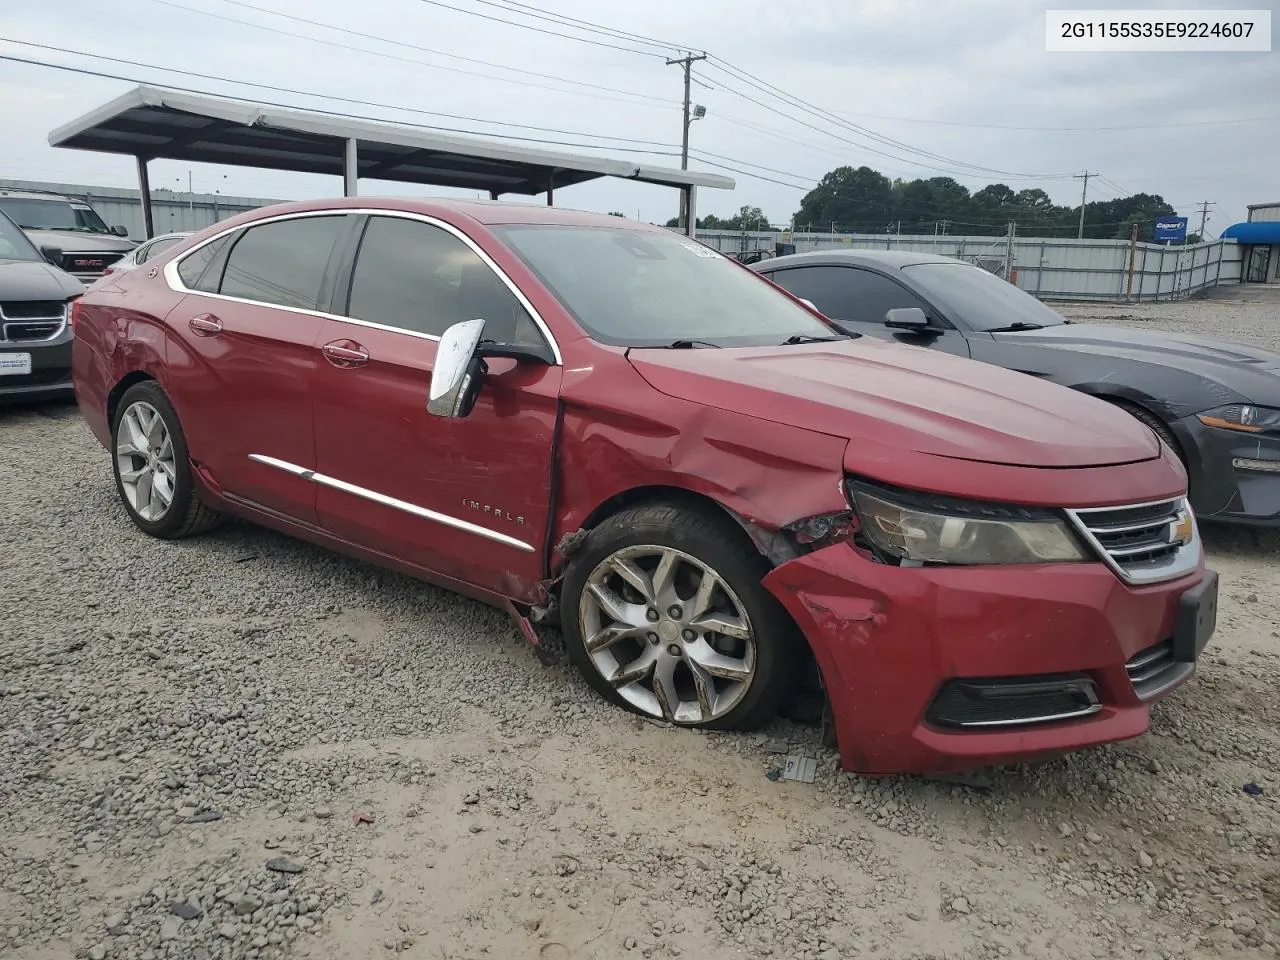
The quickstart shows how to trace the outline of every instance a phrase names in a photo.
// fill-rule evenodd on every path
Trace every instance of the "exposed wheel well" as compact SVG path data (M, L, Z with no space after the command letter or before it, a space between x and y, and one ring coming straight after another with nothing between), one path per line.
M713 514L729 522L740 530L744 539L744 546L748 544L775 566L795 555L794 546L786 535L756 527L709 496L682 488L657 485L629 489L599 504L582 523L580 529L588 531L619 511L638 504L659 502L680 505L705 514ZM783 708L782 715L802 723L820 722L824 719L825 694L817 660L803 632L792 621L805 661L798 669L799 682L794 697Z
M137 383L156 379L143 371L135 371L128 374L115 385L110 392L107 399L107 421L109 429L114 422L119 403L125 392Z
M1103 395L1097 395L1102 399L1124 410L1153 429L1174 452L1185 465L1187 461L1186 454L1177 438L1160 417L1147 407L1140 403L1128 399Z

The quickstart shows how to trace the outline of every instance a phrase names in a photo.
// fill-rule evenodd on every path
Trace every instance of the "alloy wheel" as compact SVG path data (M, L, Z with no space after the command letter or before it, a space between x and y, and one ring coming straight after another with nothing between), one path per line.
M117 432L116 463L122 489L129 505L142 520L156 523L167 514L175 494L176 472L172 438L161 414L149 403L139 400L131 404L122 415Z
M658 545L634 545L617 550L598 564L590 574L581 595L579 614L586 651L593 666L624 700L642 713L683 724L704 724L730 713L749 689L756 668L756 644L752 625L743 603L715 569L685 552Z

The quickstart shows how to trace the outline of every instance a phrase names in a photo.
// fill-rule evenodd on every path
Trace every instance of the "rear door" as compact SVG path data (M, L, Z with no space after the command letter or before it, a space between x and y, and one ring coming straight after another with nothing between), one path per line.
M431 416L425 407L439 336L453 323L483 317L485 339L545 346L547 341L532 315L532 309L469 238L448 224L419 216L370 215L360 236L348 282L337 288L330 313L347 318L324 321L314 378L318 511L322 525L342 538L457 580L510 596L522 596L545 572L545 541L550 512L552 463L562 366L492 357L475 408L465 419Z
M325 321L317 306L328 296L337 241L350 215L299 216L264 222L227 235L177 261L168 276L189 292L167 319L176 336L170 338L167 363L175 401L193 457L222 491L268 510L313 525L317 522L314 486L300 475L316 466L311 386L319 361L317 342Z
M970 355L969 347L963 335L927 303L897 280L880 273L852 266L836 265L813 265L777 269L767 273L767 277L796 296L809 300L822 312L854 332L901 343L934 348L965 357ZM888 310L912 307L922 309L931 326L923 333L893 329L883 325Z

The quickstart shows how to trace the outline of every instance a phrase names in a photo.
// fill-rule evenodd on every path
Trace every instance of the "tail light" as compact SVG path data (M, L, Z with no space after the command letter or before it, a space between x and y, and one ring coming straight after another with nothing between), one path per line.
M113 266L109 266L104 267L102 275L105 276L113 273L115 269Z
M77 324L78 315L82 308L81 297L77 297L70 302L70 308L68 316L68 326L73 332Z

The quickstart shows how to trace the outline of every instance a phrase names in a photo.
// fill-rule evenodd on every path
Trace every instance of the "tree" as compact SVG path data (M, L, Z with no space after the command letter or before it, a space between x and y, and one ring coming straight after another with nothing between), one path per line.
M610 216L621 217L625 218L626 215L624 213L615 211L611 211L608 215Z
M804 197L794 219L796 226L826 232L834 227L855 232L881 232L893 218L892 183L887 177L866 166L855 168L844 166L828 172L813 190Z

